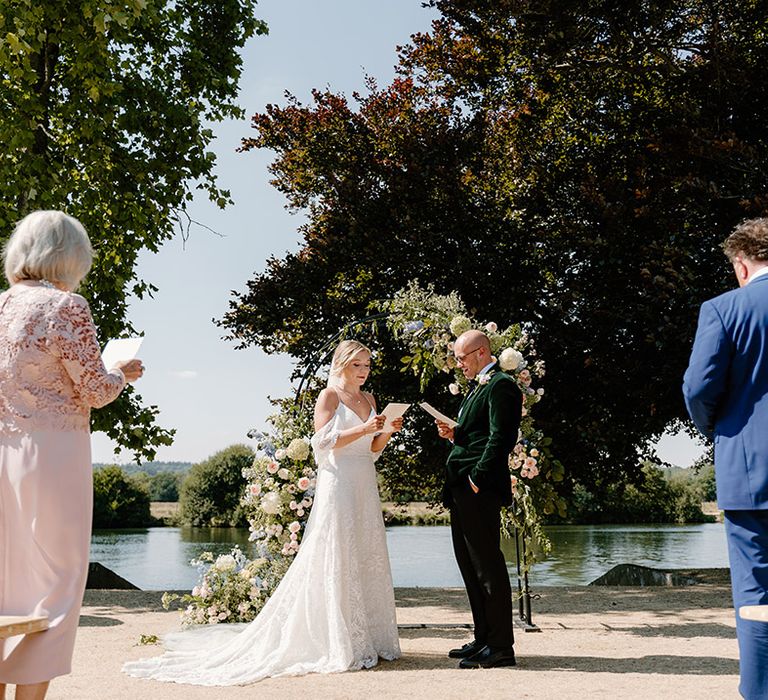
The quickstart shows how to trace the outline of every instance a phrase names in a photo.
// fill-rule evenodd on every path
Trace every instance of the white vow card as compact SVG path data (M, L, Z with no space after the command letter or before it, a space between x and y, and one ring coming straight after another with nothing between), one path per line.
M402 416L407 411L411 404L403 403L388 403L380 414L386 416L386 422L382 432L392 432L393 429L391 424L393 420Z
M143 337L133 337L135 338L115 339L109 340L102 353L102 359L107 370L111 370L118 361L127 361L135 358L143 341Z
M422 409L431 415L438 420L446 424L451 428L455 428L458 424L456 421L450 418L443 414L426 402L419 403L419 405Z

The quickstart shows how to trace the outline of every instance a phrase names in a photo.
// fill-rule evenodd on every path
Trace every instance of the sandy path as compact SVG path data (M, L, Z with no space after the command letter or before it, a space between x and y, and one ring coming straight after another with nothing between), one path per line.
M371 670L334 675L265 680L253 686L217 689L165 684L128 678L119 671L123 661L161 652L159 646L136 646L141 634L162 634L177 627L177 613L161 611L159 593L138 591L87 591L71 675L54 681L48 697L82 700L236 698L367 698L550 698L559 700L574 698L737 698L738 667L734 620L727 585L702 585L693 587L641 589L581 587L540 589L541 598L534 602L534 621L543 630L539 633L516 632L517 667L512 669L461 670L445 655L450 648L469 639L469 620L464 593L458 589L397 589L397 600L403 658Z

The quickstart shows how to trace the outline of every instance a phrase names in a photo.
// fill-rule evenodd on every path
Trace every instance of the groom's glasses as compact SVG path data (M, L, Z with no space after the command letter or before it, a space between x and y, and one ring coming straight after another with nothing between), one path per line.
M467 357L476 352L481 348L479 347L471 351L462 355L455 355L456 362L459 364L464 364L465 361Z

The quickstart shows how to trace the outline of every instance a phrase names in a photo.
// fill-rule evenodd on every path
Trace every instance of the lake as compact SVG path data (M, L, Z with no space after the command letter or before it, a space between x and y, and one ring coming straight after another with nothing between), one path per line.
M723 523L690 525L564 525L545 528L553 543L553 553L545 560L535 565L529 577L531 586L585 585L619 563L632 563L661 568L708 568L728 566ZM236 543L249 553L248 531L244 529L200 528L151 528L139 530L95 530L91 542L91 561L101 563L140 588L150 590L191 589L198 580L198 571L188 563L203 551L226 552ZM454 587L463 585L453 557L449 526L399 526L386 529L394 583L396 587ZM514 543L505 541L504 549L511 577L516 576Z

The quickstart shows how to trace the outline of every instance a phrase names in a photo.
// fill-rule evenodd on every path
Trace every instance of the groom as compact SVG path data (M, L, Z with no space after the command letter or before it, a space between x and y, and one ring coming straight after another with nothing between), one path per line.
M479 331L471 330L458 337L454 347L456 361L473 388L460 407L458 422L454 429L437 420L438 434L454 443L447 461L443 503L450 509L452 538L456 559L466 587L474 623L475 640L449 652L451 658L460 658L460 668L488 668L515 665L511 589L505 559L500 547L501 508L512 503L508 457L517 441L522 409L522 395L513 378L500 371L492 356L488 337Z

